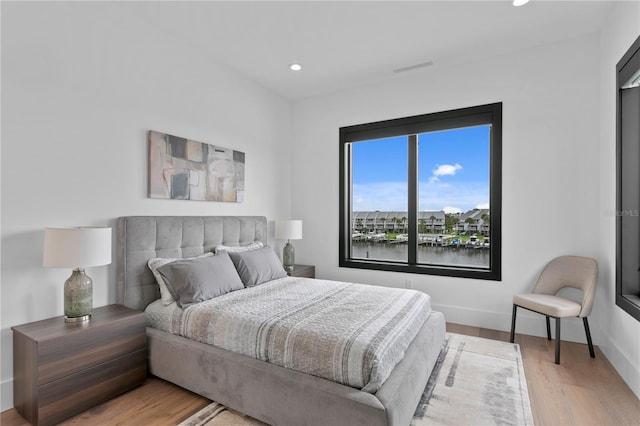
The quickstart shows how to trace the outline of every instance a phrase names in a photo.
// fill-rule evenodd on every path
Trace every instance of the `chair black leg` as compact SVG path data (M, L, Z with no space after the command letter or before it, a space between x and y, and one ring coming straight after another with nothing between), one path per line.
M550 317L548 316L546 316L546 322L547 334L547 338L550 342L551 338Z
M560 337L561 319L559 318L555 318L556 330L556 334L555 355L555 364L560 364Z
M589 349L590 356L591 358L595 358L595 354L592 341L589 327L587 317L583 317L583 321L587 340Z
M512 321L510 337L510 342L513 343L514 343L515 332L516 318L517 309L517 305L514 304L513 306L512 317Z

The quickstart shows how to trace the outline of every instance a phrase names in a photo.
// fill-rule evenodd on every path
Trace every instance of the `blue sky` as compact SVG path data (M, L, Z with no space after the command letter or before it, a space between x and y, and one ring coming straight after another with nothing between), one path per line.
M490 125L419 134L419 210L467 211L474 208L488 208L489 198L489 139ZM407 137L404 136L353 143L353 211L359 211L407 211Z

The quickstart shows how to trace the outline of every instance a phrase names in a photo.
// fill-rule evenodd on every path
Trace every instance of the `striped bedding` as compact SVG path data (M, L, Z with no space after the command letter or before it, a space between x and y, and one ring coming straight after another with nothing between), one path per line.
M285 277L254 287L232 292L216 298L181 309L174 304L165 307L155 302L146 309L149 325L172 333L304 373L310 374L373 393L377 391L403 356L406 349L430 314L431 309L430 296L416 291L304 278Z

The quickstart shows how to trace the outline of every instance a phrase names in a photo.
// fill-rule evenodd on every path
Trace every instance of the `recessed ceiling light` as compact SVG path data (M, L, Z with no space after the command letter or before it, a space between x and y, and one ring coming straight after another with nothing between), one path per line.
M302 67L301 65L297 63L294 63L289 66L290 70L295 71L299 71L303 68Z
M529 0L514 0L513 3L514 6L519 7L517 6L522 6L529 2Z

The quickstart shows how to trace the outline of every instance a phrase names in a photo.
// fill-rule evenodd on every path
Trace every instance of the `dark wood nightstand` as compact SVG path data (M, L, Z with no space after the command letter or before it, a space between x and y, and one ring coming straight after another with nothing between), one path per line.
M315 278L315 266L311 265L301 265L295 264L293 271L287 271L287 275L294 277L300 277Z
M33 425L52 425L95 406L143 383L146 377L147 365L146 321L144 313L117 304L94 309L90 321L66 324L62 316L13 327L14 406L23 417Z

